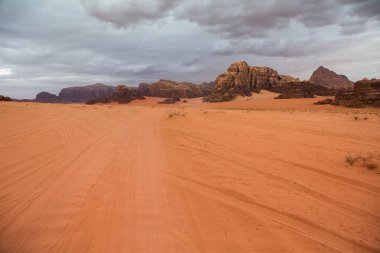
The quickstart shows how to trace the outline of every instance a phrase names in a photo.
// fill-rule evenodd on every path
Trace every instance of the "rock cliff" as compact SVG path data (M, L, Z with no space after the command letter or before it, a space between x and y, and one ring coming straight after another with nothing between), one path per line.
M0 95L0 101L11 101L13 100L9 97L4 96Z
M340 93L336 95L333 104L340 105L351 107L364 107L369 106L380 107L380 79L372 79L374 80L362 79L364 80L357 81L354 86L353 91L349 92Z
M113 93L115 89L115 87L98 83L92 85L72 87L62 89L58 96L47 92L42 92L38 94L35 99L36 102L57 103L83 103L92 100L107 97Z
M212 90L212 83L204 83L200 85L195 84L188 82L182 82L178 83L174 81L168 80L160 80L151 84L141 83L138 89L146 96L150 96L168 98L176 97L183 98L191 98L208 96Z
M215 85L211 95L204 99L207 102L218 102L229 101L233 99L238 95L245 96L251 96L251 92L260 92L261 89L265 89L273 91L289 81L295 81L295 78L288 76L281 76L274 69L267 67L260 67L250 66L244 61L236 62L230 65L226 72L220 75L216 78Z

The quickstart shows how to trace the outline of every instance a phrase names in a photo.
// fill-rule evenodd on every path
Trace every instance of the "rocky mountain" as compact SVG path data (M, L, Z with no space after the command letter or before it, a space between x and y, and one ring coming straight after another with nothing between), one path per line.
M87 101L110 96L115 90L115 87L97 83L92 85L72 87L62 89L58 96L47 92L42 92L37 95L35 101L39 102L54 103L83 103Z
M200 85L195 84L188 82L182 82L178 83L174 81L168 80L160 80L151 84L141 83L138 88L145 96L149 96L169 98L175 97L184 98L191 98L208 96L212 90L212 83L204 83Z
M263 89L282 94L281 98L313 97L314 95L327 96L332 96L338 93L338 89L320 85L315 83L304 81L302 82L297 78L287 75L279 75L277 71L268 67L262 67L250 66L244 61L232 63L227 71L219 75L216 79L214 88L210 96L206 97L203 101L208 102L217 102L230 101L239 95L244 96L251 96L251 92L259 92Z
M380 79L372 79L374 80L362 79L364 80L357 81L354 85L353 91L341 93L337 94L333 103L337 105L342 105L350 107L362 107L369 106L380 107Z
M13 100L9 97L4 96L0 95L0 101L11 101Z
M37 94L35 100L36 102L47 103L56 103L60 102L60 100L58 96L54 94L52 94L48 92L41 92Z
M251 96L251 92L260 92L261 89L266 89L272 91L278 91L285 83L299 81L299 79L286 75L279 75L277 71L268 67L263 67L249 66L246 62L242 61L240 62L236 62L230 65L226 72L218 76L216 79L214 88L210 96L204 99L207 102L218 102L229 101L233 99L238 95L245 96Z
M323 67L324 66L320 66L317 70L314 71L309 80L310 82L323 86L335 89L345 89L352 88L354 83L351 81L345 76L336 74L335 72Z

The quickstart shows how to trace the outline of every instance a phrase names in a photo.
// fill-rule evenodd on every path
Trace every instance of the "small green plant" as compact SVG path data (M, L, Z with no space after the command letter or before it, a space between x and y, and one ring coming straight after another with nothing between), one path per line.
M181 117L186 117L187 113L183 110L172 110L174 111L169 111L168 114L168 118Z

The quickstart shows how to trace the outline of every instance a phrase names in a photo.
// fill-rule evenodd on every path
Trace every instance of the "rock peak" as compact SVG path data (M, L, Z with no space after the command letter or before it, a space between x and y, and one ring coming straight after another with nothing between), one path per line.
M346 76L336 74L335 72L328 69L322 66L319 67L314 71L309 80L309 81L318 85L324 86L330 88L352 88L353 86L353 82L349 80Z

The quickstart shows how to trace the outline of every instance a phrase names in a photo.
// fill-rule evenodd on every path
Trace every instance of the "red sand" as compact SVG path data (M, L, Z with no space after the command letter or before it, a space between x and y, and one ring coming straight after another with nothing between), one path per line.
M0 103L0 252L28 253L33 252L229 252L380 252L380 169L370 170L361 166L349 166L344 159L347 154L378 154L380 150L380 109L349 109L341 107L311 105L318 99L274 100L271 94L265 93L251 98L241 98L232 102L220 104L202 104L200 99L190 99L188 103L171 106L157 104L158 98L150 98L127 105L63 105L28 103ZM186 117L168 118L168 112L185 106ZM353 119L356 111L361 119Z

